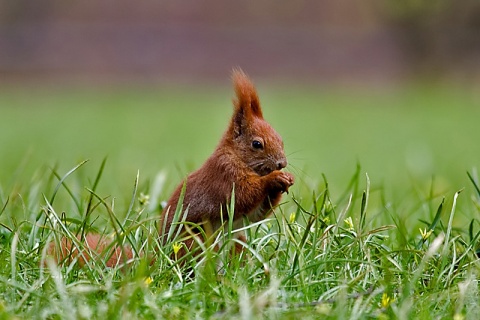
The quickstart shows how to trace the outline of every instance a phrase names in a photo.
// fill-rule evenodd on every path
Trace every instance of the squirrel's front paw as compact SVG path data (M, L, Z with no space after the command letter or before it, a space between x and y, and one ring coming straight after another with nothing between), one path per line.
M288 192L289 187L294 184L294 177L291 173L287 172L279 171L275 171L270 174L274 176L272 180L273 188L281 192Z

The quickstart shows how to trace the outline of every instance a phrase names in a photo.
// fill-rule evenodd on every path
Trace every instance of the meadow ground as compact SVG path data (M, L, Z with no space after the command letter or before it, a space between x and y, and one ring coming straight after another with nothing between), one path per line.
M0 308L1 317L62 319L75 318L283 318L414 318L477 319L480 315L478 284L479 265L478 252L480 193L476 169L480 164L479 132L480 96L473 91L454 86L406 86L394 89L344 89L323 87L258 87L266 118L284 138L290 171L298 178L282 205L267 221L245 227L248 239L243 253L231 256L228 247L237 229L214 235L195 261L189 257L180 264L170 256L179 243L172 238L169 243L157 243L155 223L159 205L187 173L200 165L213 149L226 126L232 109L230 87L194 87L53 87L45 85L18 88L5 86L0 89ZM45 242L91 229L103 233L144 253L128 269L104 267L102 257L81 268L74 262L57 266L45 257ZM152 265L147 256L155 254L157 258ZM210 249L221 242L219 251Z

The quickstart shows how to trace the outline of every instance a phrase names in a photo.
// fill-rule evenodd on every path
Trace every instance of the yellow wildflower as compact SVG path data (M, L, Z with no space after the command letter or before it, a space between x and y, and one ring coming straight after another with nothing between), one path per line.
M465 319L464 315L463 315L459 313L455 313L453 317L453 320L463 320Z
M324 206L325 212L326 213L330 213L333 209L334 208L332 203L327 199L325 202Z
M381 302L381 307L383 308L387 308L394 300L393 298L389 297L389 295L388 294L384 292L382 295Z
M349 230L354 230L354 228L353 221L351 217L349 217L344 220L344 221L348 226Z
M147 286L151 284L153 281L154 280L150 277L146 277L144 280L144 284Z
M150 196L148 194L140 193L140 197L139 195L138 200L141 206L147 205L149 202Z
M172 247L175 255L177 255L177 254L181 248L182 246L182 244L177 242L176 242L172 244Z
M426 228L422 230L420 227L419 230L423 240L425 240L430 236L433 231L434 230L428 230L428 232Z
M296 216L295 212L293 212L290 214L289 221L290 223L294 223L296 218Z

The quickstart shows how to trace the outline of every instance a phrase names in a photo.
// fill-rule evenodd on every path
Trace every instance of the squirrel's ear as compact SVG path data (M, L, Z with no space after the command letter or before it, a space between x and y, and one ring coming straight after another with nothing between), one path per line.
M255 116L257 118L263 119L263 116L257 93L253 84L245 73L240 69L238 68L233 70L232 75L236 96L236 100L234 100L234 108L235 106L234 114L232 118L233 132L235 137L240 136L248 126Z
M247 117L255 117L263 119L263 116L258 96L255 88L253 84L246 74L240 69L236 68L237 69L233 69L232 76L235 91L236 95L236 101L234 101L235 109L236 114L241 108L243 113Z

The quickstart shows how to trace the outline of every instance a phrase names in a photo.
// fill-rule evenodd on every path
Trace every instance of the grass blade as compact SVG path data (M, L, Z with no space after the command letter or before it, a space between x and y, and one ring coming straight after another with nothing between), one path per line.
M91 188L91 189L95 193L106 165L107 157L105 157L102 162L96 176L93 184ZM92 193L89 193L89 197L88 199L87 206L85 214L86 221L88 221L88 216L89 216L91 212L93 199L94 197Z
M133 207L136 201L137 197L137 193L139 178L139 171L137 171L137 174L134 182L134 186L131 199L130 202L127 212L125 216L124 223L127 222L133 210Z
M368 174L366 174L366 188L362 195L362 199L360 215L359 230L359 234L363 233L363 230L365 226L366 216L366 212L368 204L370 187L370 180Z
M49 202L52 205L58 192L61 186L64 186L69 193L69 194L73 195L73 194L64 183L67 178L73 173L86 163L90 160L84 160L70 170L61 178L58 176L56 177L60 179L54 190ZM77 206L79 207L78 203L77 201ZM57 175L55 171L55 175ZM72 198L75 199L75 197Z
M426 233L427 235L430 231L434 231L437 225L441 218L442 213L445 200L445 198L443 198L438 208L435 216L433 220L428 227L427 231L426 229ZM427 238L427 237L424 238L422 237L417 245L416 249L419 250L424 243L426 242Z
M2 205L2 209L0 211L0 217L2 216L5 211L9 201L10 197L8 196L3 206Z
M476 178L473 177L473 175L471 175L468 171L467 174L470 180L474 186L475 189L477 193L477 197L479 197L480 199L480 190L479 183L478 183Z

